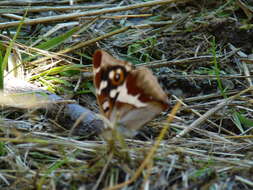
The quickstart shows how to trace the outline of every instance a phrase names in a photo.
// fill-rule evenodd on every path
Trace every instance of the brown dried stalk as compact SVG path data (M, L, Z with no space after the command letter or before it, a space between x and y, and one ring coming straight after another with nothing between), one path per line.
M31 19L25 20L23 24L26 25L30 25L42 23L56 22L59 21L75 19L76 18L85 16L104 15L104 14L117 12L130 10L138 8L148 7L158 5L162 5L177 2L177 3L181 2L185 2L187 0L159 0L155 1L152 1L130 5L118 7L101 9L102 10L88 11L77 13L73 13L60 15L56 16L52 16L35 19ZM19 25L20 22L18 21L12 21L14 22L10 22L0 23L0 29L6 28Z

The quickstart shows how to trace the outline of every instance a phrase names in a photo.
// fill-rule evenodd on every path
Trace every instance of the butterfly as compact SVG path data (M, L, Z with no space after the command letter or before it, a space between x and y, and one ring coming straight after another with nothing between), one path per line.
M169 107L168 98L166 94L160 86L157 79L148 68L141 66L136 68L129 62L117 59L112 56L104 50L96 50L93 56L93 80L96 92L97 101L101 112L110 122L115 123L119 126L121 133L126 136L134 136L139 128Z

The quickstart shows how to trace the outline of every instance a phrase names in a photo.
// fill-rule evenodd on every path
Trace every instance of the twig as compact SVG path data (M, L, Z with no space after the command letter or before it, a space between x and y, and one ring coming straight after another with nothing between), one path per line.
M213 60L213 56L211 55L207 55L203 56L193 57L176 60L173 60L169 61L165 60L161 60L153 62L152 62L141 64L138 65L145 66L151 68L157 68L169 66L174 65L178 65L191 63L200 62L204 62ZM226 55L217 55L217 57L215 58L226 59L234 54L240 50L236 49L230 52Z
M224 128L219 126L215 123L208 119L207 118L207 122L216 127L217 128L219 128L223 131L231 135L235 135L235 134L228 130ZM197 111L198 110L192 109L190 110L196 115L200 117L200 118L204 116ZM182 101L180 100L175 96L172 96L178 101L180 101L183 106L187 108L188 107L190 107ZM187 129L190 127L185 128Z
M1 16L13 19L18 20L22 20L23 18L23 17L18 15L7 13L9 14L2 14Z
M249 86L253 86L253 84L251 78L250 78L251 76L248 68L246 62L245 62L241 60L242 68L243 66L244 73L247 78L246 79L249 85ZM238 51L237 54L241 57L246 58L248 57L244 52L240 51ZM229 46L232 50L236 49L235 46L234 46L231 44L229 44Z
M149 17L153 15L151 14L137 14L133 15L120 15L106 16L102 16L98 18L100 19L115 19L130 18L138 18ZM84 20L89 19L94 19L94 17L83 17L80 19L86 19Z
M77 49L82 48L96 42L109 37L113 36L117 34L122 33L126 31L132 27L128 26L126 27L124 27L115 31L110 32L106 34L93 39L89 40L85 42L82 42L74 46L67 49L62 50L57 53L62 54L68 53Z
M167 74L165 75L161 75L158 77L163 78L165 77L170 78L190 78L205 79L209 79L216 78L216 75L179 75L171 74ZM253 76L251 75L246 76L242 75L221 75L220 78L223 79L238 79L253 78Z
M190 102L201 101L210 99L217 98L223 96L220 92L216 93L210 94L200 96L196 96L187 98L184 99L184 102ZM235 91L231 91L226 93L228 95L233 95L239 92ZM172 102L176 102L174 101L176 100L172 101Z
M193 129L199 127L203 122L207 120L208 116L209 117L216 112L221 109L230 104L233 100L237 98L241 95L249 91L253 90L253 86L252 86L248 88L235 95L228 98L224 100L213 108L206 112L206 113L196 120L188 127L182 131L175 137L172 139L175 139L181 137L185 135Z
M18 0L14 0L10 1L11 0L5 0L7 1L2 1L0 2L0 6L23 6L38 5L42 5L49 4L53 5L58 4L69 4L69 0L57 1L47 0L49 1L43 0L35 0L37 1L31 0L21 0L23 1ZM80 2L84 0L75 0L76 3L80 1Z
M100 173L98 180L97 180L95 185L93 186L92 190L97 190L99 185L101 182L104 176L106 171L107 171L109 165L112 160L113 156L113 153L110 153L107 159L107 161L102 170Z
M249 85L249 86L253 86L251 79L252 76L251 76L248 68L246 63L243 61L242 60L242 64L245 76L246 76L246 79Z
M146 63L142 64L138 64L141 66L145 66L150 68L154 68L167 67L173 65L178 65L191 63L198 62L202 62L211 61L213 57L214 56L212 56L206 55L208 56L204 56L194 57L186 58L175 60L167 61L169 60L161 60L153 62ZM218 58L222 57L223 56L218 56Z
M252 187L253 187L253 181L249 179L241 177L241 176L236 175L235 178L235 180L240 181L240 182Z
M1 9L2 7L1 13L24 13L26 9L27 10L29 10L26 12L38 12L55 11L67 11L72 10L89 9L95 9L109 7L115 6L112 4L99 4L97 5L82 5L64 6L41 6L37 7L25 6L20 7L8 6L0 7Z
M138 8L147 7L158 5L163 5L165 4L177 2L177 3L181 2L185 2L187 0L155 0L157 1L152 1L130 5L118 7L108 8L103 9L99 10L92 11L88 11L77 13L64 14L62 15L45 17L41 18L33 19L28 19L24 21L24 25L30 25L42 23L56 22L58 21L69 20L84 16L104 15L104 14L108 13L112 13L116 12L125 11ZM16 26L21 22L17 21L12 21L14 22L10 22L0 23L0 29Z

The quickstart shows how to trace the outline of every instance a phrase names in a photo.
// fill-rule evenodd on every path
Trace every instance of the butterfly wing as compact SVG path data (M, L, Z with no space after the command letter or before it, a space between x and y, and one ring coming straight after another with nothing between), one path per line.
M144 124L152 119L162 111L168 109L168 100L166 95L160 86L156 78L149 69L142 67L135 69L128 62L116 59L104 51L100 50L95 52L93 59L94 81L98 103L101 111L109 120L113 122L117 121L123 127L131 130L135 130L139 128Z
M134 130L139 128L146 123L152 119L157 115L168 108L168 100L167 96L162 89L159 84L156 78L149 69L144 67L140 67L131 71L128 75L125 81L125 90L121 90L117 100L118 104L116 104L115 115L118 111L116 110L121 110L122 116L119 121L122 125L129 129ZM129 100L134 98L134 96L135 100L130 102Z

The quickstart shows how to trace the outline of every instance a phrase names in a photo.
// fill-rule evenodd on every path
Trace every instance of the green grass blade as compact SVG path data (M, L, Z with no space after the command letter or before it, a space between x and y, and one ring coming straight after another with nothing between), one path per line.
M43 72L37 75L32 76L30 79L31 80L37 79L43 76L55 75L60 73L63 72L72 70L76 70L78 71L85 66L81 65L75 64L73 65L66 65L55 67L49 70Z
M49 50L55 47L56 47L64 42L68 39L74 34L80 30L82 28L79 26L77 26L75 27L63 34L59 36L53 38L34 47L36 48L45 50Z
M239 113L235 111L232 116L234 124L235 124L242 134L243 132L244 134L244 130L240 119L240 114Z
M40 190L44 189L42 187L45 182L46 178L53 172L57 169L61 167L63 165L68 162L68 160L66 157L65 159L56 161L53 165L46 170L45 175L42 176L39 181L37 185L37 189Z
M50 50L62 44L67 40L74 34L77 34L82 32L89 28L96 20L95 18L94 20L87 24L84 24L80 26L77 26L73 28L65 33L56 37L52 38L47 41L40 44L34 47L36 48L46 50ZM23 62L28 62L37 57L41 55L40 54L37 54L30 56L24 59Z
M24 22L25 18L27 14L27 9L22 19L19 24L16 32L13 38L10 42L8 47L7 48L4 56L2 60L1 58L0 67L0 90L3 89L4 89L4 71L8 63L8 59L11 53L11 51L15 41L16 41L18 35Z
M72 37L73 34L77 33L77 34L82 32L84 31L92 25L96 20L97 19L95 19L90 22L91 23L80 25L82 26L77 26L75 27L63 34L53 38L34 47L36 48L45 50L49 50L63 43L71 37Z
M220 69L218 65L216 54L216 44L214 36L211 43L212 48L211 46L211 50L213 57L214 69L218 85L219 90L220 89L221 93L225 99L226 97L227 99L227 96L223 87L222 82L220 77L220 73L221 73Z
M4 51L1 47L0 54L0 89L3 89L4 77L4 70L2 70L3 66L2 68L3 62L3 57ZM2 43L1 46L2 48Z

